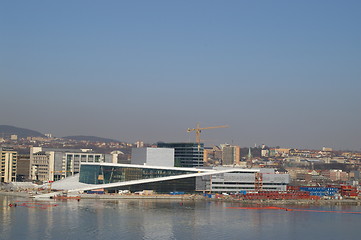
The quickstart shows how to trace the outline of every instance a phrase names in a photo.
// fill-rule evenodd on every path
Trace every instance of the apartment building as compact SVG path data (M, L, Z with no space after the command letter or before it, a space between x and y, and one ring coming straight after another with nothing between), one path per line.
M17 151L10 147L0 147L0 158L1 156L0 168L1 172L0 173L0 182L9 183L15 181L16 181L17 160Z

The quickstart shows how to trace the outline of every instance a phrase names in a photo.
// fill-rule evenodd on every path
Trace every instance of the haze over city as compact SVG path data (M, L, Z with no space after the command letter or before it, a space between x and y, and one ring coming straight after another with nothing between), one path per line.
M198 122L203 127L229 124L229 128L206 130L201 136L206 145L231 143L243 146L266 145L318 149L324 146L340 149L361 150L361 96L361 30L360 1L277 1L105 1L61 1L57 2L39 1L4 1L0 3L0 90L0 123L50 133L59 137L73 135L90 135L132 142L139 140L150 143L161 141L170 142L195 141L194 133L187 133L187 128L194 128Z

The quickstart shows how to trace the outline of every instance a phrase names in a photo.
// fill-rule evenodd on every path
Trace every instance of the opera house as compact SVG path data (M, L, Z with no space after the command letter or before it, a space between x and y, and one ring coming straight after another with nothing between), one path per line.
M82 163L80 169L80 173L76 175L53 183L52 189L57 190L64 190L81 192L85 192L103 188L107 193L116 193L120 190L128 190L132 192L147 190L152 190L158 193L166 193L178 191L189 193L201 192L226 193L236 193L242 191L256 191L261 189L264 191L286 191L286 187L290 179L288 174L276 173L274 169L246 169L234 167L194 168L175 167L153 166L130 164L98 163Z

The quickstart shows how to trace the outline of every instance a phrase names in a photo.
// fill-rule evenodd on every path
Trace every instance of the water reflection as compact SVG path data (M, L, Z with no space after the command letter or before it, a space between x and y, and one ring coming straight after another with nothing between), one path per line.
M2 206L0 213L0 218L2 222L0 226L0 239L135 239L240 239L240 235L244 239L294 239L299 240L307 238L328 239L341 238L346 232L348 237L356 237L361 234L361 230L358 225L361 219L361 214L343 214L300 212L289 212L278 210L255 210L229 209L228 206L240 206L232 203L193 201L163 200L83 200L53 201L49 203L57 204L57 207L39 208L31 208L20 206L13 208L8 207L9 203L18 199L0 196L0 202ZM344 208L350 211L361 211L361 207L323 207L319 209L329 209L340 210Z
M12 209L8 207L9 201L8 202L8 197L5 196L5 197L0 196L1 210L1 231L0 236L3 236L4 238L5 239L9 237L9 235L11 228L10 229L11 223L11 211Z

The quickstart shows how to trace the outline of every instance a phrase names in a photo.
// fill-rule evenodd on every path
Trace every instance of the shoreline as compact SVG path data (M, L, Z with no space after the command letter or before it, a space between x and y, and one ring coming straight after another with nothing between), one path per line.
M361 206L361 201L359 200L346 199L340 200L333 200L335 199L329 200L322 199L320 200L308 200L304 199L294 200L221 200L215 199L217 200L210 200L212 201L216 201L238 203L246 205L262 205L266 206L285 205L308 205L313 206L331 206L350 205Z
M12 192L0 191L0 195L3 196L10 196L21 197L30 198L31 196L31 194L27 192Z
M125 199L132 200L171 200L194 201L226 202L248 205L313 205L317 206L326 205L352 205L361 206L361 199L344 199L340 200L332 199L327 199L311 200L307 199L287 200L247 200L227 198L208 198L201 195L192 194L178 195L155 194L149 195L128 195L106 194L97 195L95 194L80 194L80 199L107 200L120 200ZM11 196L16 197L31 198L34 196L27 192L10 192L0 191L0 196Z

